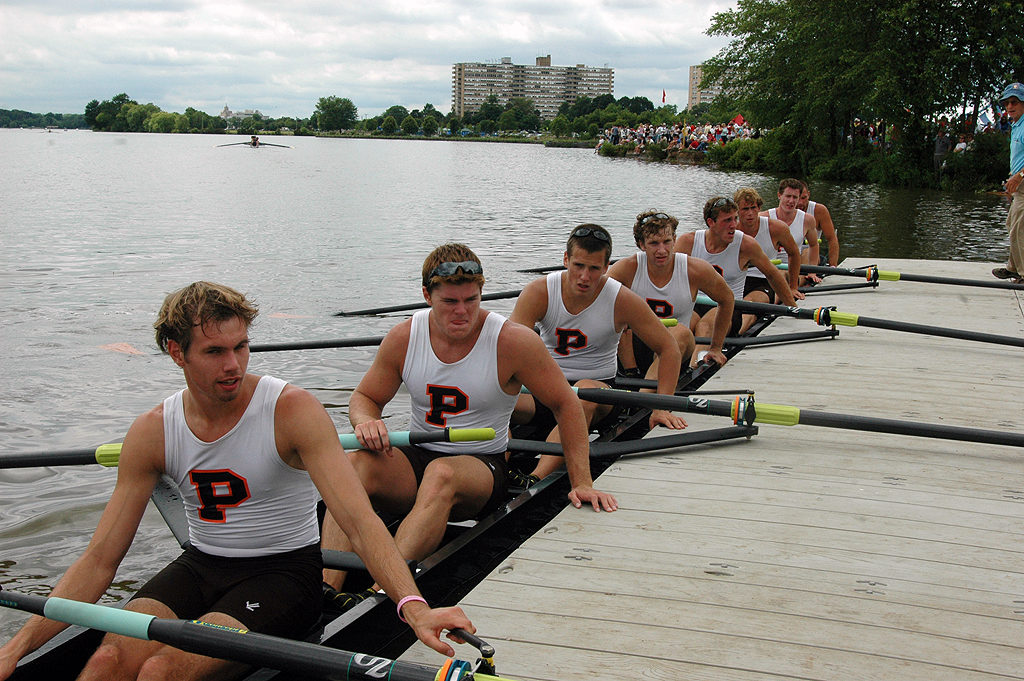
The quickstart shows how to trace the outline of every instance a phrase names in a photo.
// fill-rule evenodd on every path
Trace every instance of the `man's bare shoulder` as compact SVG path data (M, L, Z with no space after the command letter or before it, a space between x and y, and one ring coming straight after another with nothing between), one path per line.
M618 281L626 286L630 286L638 268L638 254L634 254L620 259L611 265L607 273L607 276Z
M316 397L306 389L287 383L282 390L278 399L277 405L279 410L283 408L287 410L300 408L314 404L321 405Z
M507 319L501 329L498 336L497 347L500 356L509 353L520 352L538 347L543 348L543 344L535 330L524 325Z
M691 254L694 242L696 232L690 231L682 234L676 239L675 249L677 252L681 252L688 255Z
M546 300L547 294L547 276L542 276L531 281L525 285L519 296L521 300L524 296L532 298L542 298Z

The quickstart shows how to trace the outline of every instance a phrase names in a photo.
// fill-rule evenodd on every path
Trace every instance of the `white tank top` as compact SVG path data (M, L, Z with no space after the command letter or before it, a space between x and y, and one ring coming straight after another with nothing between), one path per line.
M562 272L556 271L547 275L547 310L540 323L540 336L568 381L573 382L586 378L601 380L610 380L615 376L617 368L617 351L620 333L615 326L615 304L621 285L617 280L606 278L602 290L589 306L577 314L569 314L564 305L561 292Z
M693 247L691 255L708 262L721 274L732 291L736 300L743 299L747 270L740 267L739 262L743 233L741 230L737 229L735 238L722 252L713 254L708 252L705 241L707 230L695 231Z
M658 287L651 281L647 265L647 254L641 251L637 255L637 271L629 288L643 298L659 318L676 318L681 325L688 325L694 306L693 296L689 285L687 255L683 253L675 253L672 277L664 287Z
M411 394L412 408L411 432L435 432L440 428L494 428L496 435L494 439L470 445L444 442L420 444L424 448L433 451L456 454L471 452L475 454L503 453L507 450L509 421L518 396L506 394L499 381L497 363L497 339L506 319L499 314L488 312L477 340L468 355L453 363L446 363L437 358L430 343L429 324L429 310L420 310L413 315L410 336L401 377Z
M212 555L231 557L247 557L271 555L301 548L317 543L319 538L316 510L318 494L307 472L287 465L279 455L275 440L274 415L277 400L286 382L264 375L259 381L249 404L238 422L229 432L212 442L205 442L196 437L186 423L183 407L183 390L165 399L163 416L165 469L178 485L184 501L189 531L189 540L195 548Z
M759 225L757 234L753 237L758 243L767 256L769 260L778 259L780 251L776 249L771 237L768 216L759 216ZM755 267L748 270L748 276L767 279L765 275Z
M816 207L818 204L814 201L809 201L806 213L815 218ZM822 235L823 231L819 223L816 227L819 238L820 239Z
M792 235L799 249L802 250L808 247L805 240L804 229L804 219L807 213L797 208L793 221L789 226ZM788 254L783 249L778 256L783 263L788 263ZM776 207L768 210L770 218L782 220L778 217Z

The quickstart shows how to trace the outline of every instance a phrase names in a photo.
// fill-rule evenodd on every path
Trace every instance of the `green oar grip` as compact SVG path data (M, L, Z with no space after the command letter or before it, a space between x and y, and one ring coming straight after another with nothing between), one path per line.
M666 327L674 327L678 325L678 320L674 318L662 318L661 320L662 324Z
M878 270L878 279L885 281L899 281L901 277L901 273L894 271L888 271Z
M853 313L849 313L832 310L829 313L829 321L834 325L854 327L858 325L859 315Z
M472 428L470 429L453 429L449 431L449 442L455 442L480 441L493 440L496 434L494 428Z
M800 416L800 409L792 406L763 403L755 403L755 422L768 424L789 426L798 425Z
M111 444L105 444L98 447L95 452L95 459L98 464L108 467L114 467L118 466L122 445L121 443L113 443Z

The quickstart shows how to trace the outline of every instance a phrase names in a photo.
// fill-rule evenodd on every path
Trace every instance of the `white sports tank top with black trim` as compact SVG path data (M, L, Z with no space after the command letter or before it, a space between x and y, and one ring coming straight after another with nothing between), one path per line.
M775 248L770 232L769 221L769 216L759 216L759 225L757 233L753 238L757 241L770 261L779 257L779 250ZM755 267L748 269L748 276L767 279L763 273Z
M691 255L708 262L721 274L732 291L735 299L743 299L747 270L740 267L739 262L743 232L737 229L733 241L720 253L709 253L706 247L707 230L700 230L694 233L694 240Z
M499 381L497 361L497 340L506 318L493 312L488 312L477 340L468 355L453 363L446 363L437 358L430 343L429 322L430 310L420 310L412 316L410 336L403 367L402 378L411 395L412 409L411 432L429 432L444 428L494 428L496 435L494 439L469 445L462 443L422 443L421 447L434 451L454 454L461 453L488 454L505 452L507 448L509 423L518 395L510 395L503 390Z
M274 415L277 401L287 382L268 376L262 376L243 415L230 431L213 442L205 442L196 437L186 422L183 405L183 390L165 399L163 404L164 456L166 473L177 483L183 498L189 530L189 540L195 548L212 555L231 557L247 557L271 555L305 547L318 542L319 534L316 512L318 494L307 472L287 465L278 454L275 438Z
M586 378L598 380L608 380L615 376L617 368L617 350L620 333L615 326L615 303L621 287L620 282L610 278L606 278L602 289L594 301L578 314L572 314L567 311L562 299L562 272L556 271L547 275L547 310L540 322L540 336L568 381L573 382Z
M688 325L694 306L694 301L688 278L688 256L683 253L674 253L673 275L664 287L657 287L650 278L647 264L648 260L646 252L638 252L637 257L637 270L630 286L631 290L643 298L659 318L676 318L681 325Z
M804 218L808 214L798 208L793 221L789 226L790 231L799 249L802 250L808 247L805 241L804 230ZM778 217L776 207L768 210L769 218L782 220ZM783 249L778 256L783 263L788 263L788 253Z

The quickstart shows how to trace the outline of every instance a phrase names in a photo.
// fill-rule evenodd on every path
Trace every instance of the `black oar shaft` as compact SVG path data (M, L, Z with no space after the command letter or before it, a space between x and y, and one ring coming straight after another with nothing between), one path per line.
M724 346L737 346L741 347L789 343L813 340L832 339L838 336L838 329L825 329L816 331L776 334L761 336L745 336L725 337ZM712 340L708 337L696 337L694 341L698 344L709 344Z
M425 302L374 308L352 311L343 311L335 313L334 316L364 316L422 309L430 306ZM480 300L485 301L515 298L521 293L521 290L496 292L482 295Z
M734 426L726 428L709 429L641 439L616 442L594 442L590 444L590 457L597 459L652 452L698 444L703 444L731 439L748 438L756 434L758 429L754 426ZM508 444L510 451L557 455L562 455L563 451L560 443L513 439Z
M48 466L81 465L96 464L96 449L91 449L74 449L49 452L31 452L7 454L0 457L0 468L18 468Z
M434 681L438 670L424 666L241 630L184 620L155 618L149 615L93 604L3 590L0 594L0 605L43 616L55 620L113 632L142 639L157 641L188 652L324 679L343 680L389 679L393 681Z
M816 294L839 291L851 290L867 288L878 288L877 282L857 282L855 283L820 285L800 287L798 290L805 294Z
M320 340L254 344L250 345L250 352L260 352L315 349L361 347L370 347L380 345L383 340L384 336L371 336L340 339L332 339Z
M929 335L1018 347L1024 347L1024 338L1020 338L972 331L889 320L857 316L856 325L866 327Z
M1011 446L1024 447L1024 434L930 423L920 423L891 419L813 411L800 409L799 414L799 424L902 435ZM758 407L755 403L755 414Z
M866 317L851 313L842 312L828 308L801 308L739 300L735 300L735 308L745 312L755 312L759 314L773 314L813 320L823 325L859 326L966 340L1019 347L1024 347L1024 338L993 334L892 320ZM704 302L703 297L699 296L699 301Z
M718 416L732 416L732 406L729 402L709 400L703 397L666 395L662 394L633 392L600 388L578 388L577 393L579 399L597 403L692 412L700 412Z
M808 265L801 264L800 273L832 274L865 278L871 281L909 281L913 282L1015 290L1024 290L1024 284L1016 284L1006 281L980 280L952 277L938 276L886 271L874 267L856 268L852 269L848 268Z
M759 403L741 396L730 402L696 398L592 388L577 391L579 398L594 402L702 413L733 418L734 422L750 422L780 425L809 425L982 443L1024 447L1024 433L1020 433L907 421L892 419L802 410L794 406Z

